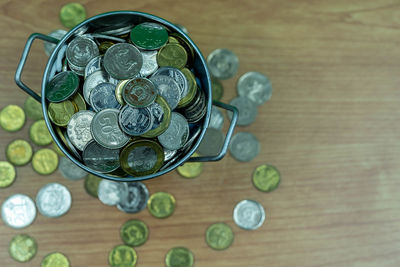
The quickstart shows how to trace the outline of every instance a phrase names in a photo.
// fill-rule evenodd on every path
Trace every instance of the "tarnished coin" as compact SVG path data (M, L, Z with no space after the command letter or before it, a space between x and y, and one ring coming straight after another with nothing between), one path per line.
M24 228L30 225L34 220L36 216L36 209L35 204L29 196L21 194L14 194L6 199L3 203L1 209L2 219L5 224L12 228L19 229Z
M12 240L10 241L9 246L9 253L11 257L15 260L19 262L27 262L29 261L36 255L37 251L37 244L34 238L26 234L19 234L15 236L14 236Z
M183 72L176 68L172 67L161 67L154 73L153 73L151 77L156 77L154 76L162 75L167 76L173 79L178 85L180 93L180 98L182 99L188 94L189 88L188 81L186 77L183 73ZM170 109L173 110L173 108Z
M103 204L111 206L117 205L120 201L121 200L121 196L122 186L126 186L125 184L112 181L103 179L99 184L97 194L99 199Z
M207 63L209 70L213 76L219 79L228 79L234 76L238 70L239 60L237 56L231 51L226 49L217 49L212 51L207 58Z
M48 36L52 37L56 39L60 40L64 37L67 32L67 31L61 29L57 29L49 33ZM49 56L51 55L53 51L56 46L56 44L50 42L44 41L44 50L46 55Z
M271 165L264 164L259 166L255 169L255 170L253 174L252 179L254 186L259 190L263 192L270 192L274 190L279 186L280 182L280 174L278 170L273 166Z
M26 118L23 109L16 105L7 105L7 106L3 108L0 112L0 126L5 130L10 132L14 132L19 130L24 126Z
M67 257L63 254L59 252L54 252L45 256L42 261L41 266L42 267L70 267L70 263Z
M52 173L57 169L58 163L58 157L56 153L51 149L45 148L43 148L35 152L32 158L32 166L35 171L40 174L44 175L48 175Z
M256 136L251 133L247 132L238 132L233 136L229 146L229 150L232 157L239 161L246 162L250 161L256 157L260 151L260 144Z
M181 94L180 89L178 85L175 81L175 80L168 76L164 75L155 75L157 76L152 76L150 79L154 84L158 92L158 94L162 96L167 102L170 107L171 110L174 110L177 106L181 98Z
M68 28L72 28L82 22L86 19L86 11L84 7L79 3L68 3L61 8L60 13L60 20L63 25Z
M110 251L108 260L111 267L132 267L136 266L137 259L137 255L135 251L132 247L124 245L117 245Z
M86 110L86 103L84 99L80 93L76 93L72 98L71 102L73 103L75 110L75 112L82 111L82 110Z
M102 83L100 84L99 84L91 91L89 99L92 107L96 112L98 112L104 109L113 108L120 108L121 105L119 103L116 98L115 91L116 85L115 85L111 83Z
M157 61L157 51L155 50L153 51L141 51L143 58L143 63L142 67L140 71L140 74L142 77L146 77L154 73L158 68L159 67Z
M221 130L223 126L224 122L224 118L222 113L217 107L213 106L212 105L210 120L209 124L209 128L213 128Z
M0 161L0 188L4 188L9 186L15 181L16 175L15 167L13 165L6 161Z
M242 126L246 126L250 124L255 121L257 114L257 105L251 101L251 100L246 97L240 97L242 96L235 98L229 103L234 106L238 109L239 113L237 123L237 125ZM232 119L232 114L231 112L227 112L227 114L230 120Z
M127 134L133 136L138 136L144 134L152 128L153 120L152 116L151 111L148 107L142 108L134 108L126 104L120 111L119 116L119 124L122 130Z
M178 104L178 108L181 108L187 106L194 98L197 92L197 82L196 82L194 74L188 69L187 68L183 68L181 71L184 75L186 78L188 85L188 91L186 95L185 96L181 96L181 99L179 103Z
M222 250L226 249L232 245L234 239L234 235L232 230L230 226L224 223L216 223L210 226L209 226L206 232L206 242L208 246L216 250Z
M270 81L264 74L257 72L247 72L241 76L238 80L237 85L237 91L239 96L248 97L252 101L258 105L260 105L264 103L270 99L272 94L272 86Z
M127 191L122 194L125 198L121 198L120 201L117 206L120 210L125 212L128 213L137 213L144 209L146 207L149 196L149 192L147 188L144 183L138 182L129 182L125 184L128 185L122 189Z
M103 69L103 56L100 55L93 58L89 61L85 68L85 73L84 75L85 79L93 73L98 71L102 71Z
M103 179L92 174L89 174L85 179L84 183L84 187L87 193L92 196L96 198L98 197L98 188L100 183Z
M53 140L44 120L38 120L31 125L29 132L30 138L34 144L41 146L44 146L50 144Z
M171 150L175 150L180 148L184 146L187 141L189 137L189 126L187 121L185 117L180 114L176 112L172 112L171 117L171 121L169 126L165 132L158 136L158 139L161 145L167 149Z
M102 83L107 83L118 84L118 81L109 76L105 71L99 70L101 71L96 71L87 76L83 85L83 95L87 103L90 104L90 95L92 90L98 85Z
M211 77L212 96L212 99L216 101L219 101L222 97L224 93L224 89L222 84L217 78L213 77Z
M166 45L160 49L157 55L157 62L160 67L168 66L173 67L180 69L184 67L186 65L187 61L187 53L185 49L179 44L168 44Z
M59 164L59 168L58 168L63 177L70 180L79 180L85 178L88 174L88 173L66 157L61 157L60 160Z
M265 213L264 209L262 205L256 201L252 200L241 200L235 207L233 213L233 219L236 224L241 228L245 230L254 230L260 227L264 223L265 219Z
M139 50L134 46L130 44L126 43L120 43L114 45L107 50L104 56L104 67L110 76L118 80L131 79L138 75L142 67L143 63L143 58Z
M77 36L69 43L66 51L66 55L68 62L70 66L75 66L79 68L83 68L83 72L82 75L84 75L85 67L91 60L99 55L99 51L97 46L95 42L91 39L87 37L81 36Z
M203 169L204 162L187 162L177 168L177 171L182 177L187 178L194 178L200 175ZM197 157L200 155L196 153L195 153L191 156L193 157Z
M92 140L92 135L90 130L90 126L95 113L91 111L86 110L84 111L80 111L74 114L71 118L68 124L67 129L67 134L71 142L78 150L82 151L87 143Z
M142 137L151 138L155 137L165 132L169 125L171 120L171 110L168 104L164 99L162 96L158 95L155 102L149 106L153 119L153 124L151 129L142 135Z
M181 46L183 46L186 51L188 55L187 65L188 67L192 67L194 62L194 55L195 55L193 46L192 46L184 36L179 33L175 32L171 32L170 31L169 36L173 37L178 41Z
M31 145L26 141L21 139L17 139L8 144L8 145L6 149L6 155L8 160L13 164L17 166L22 166L26 164L31 160L33 152Z
M168 33L166 29L161 25L156 23L148 22L144 22L134 27L131 32L130 37L131 40L134 45L141 49L148 50L153 50L158 49L165 45L168 39Z
M50 119L55 125L60 126L67 126L68 123L74 113L76 112L74 104L70 101L66 100L58 103L52 103L54 102L49 103L48 110L48 115Z
M150 196L147 207L150 213L151 214L155 217L160 218L165 218L171 216L175 209L175 203L176 201L173 195L169 193L165 192L156 192Z
M36 203L38 210L42 215L47 217L54 218L59 217L67 213L71 206L72 200L70 192L64 185L57 183L49 183L42 187L39 191L36 196Z
M213 128L207 128L207 129L203 138L197 150L198 153L205 156L207 155L211 156L215 156L219 154L223 146L224 140L224 135L221 130L220 130Z
M54 76L46 85L46 89L45 94L47 100L51 102L61 102L69 98L76 93L79 87L79 78L74 72L70 71L63 71Z
M194 257L192 252L188 249L184 247L174 247L168 251L165 258L165 262L167 267L190 267L194 266Z
M149 233L149 231L147 225L142 221L137 219L133 219L128 221L123 224L120 230L120 234L121 238L125 245L131 246L134 247L139 246L143 244L147 241Z
M102 42L99 45L99 49L100 55L104 55L109 48L115 44L116 43L109 40L107 40Z
M125 105L125 102L122 96L122 92L123 88L125 85L129 80L121 80L121 82L120 80L116 86L115 93L115 95L117 100L120 104L121 105Z
M116 170L120 167L119 149L110 149L102 146L96 142L97 141L92 140L85 146L82 155L83 160L85 165L90 168L96 171L103 173L108 173L112 172Z
M38 120L43 118L43 114L41 105L37 100L30 96L28 96L25 101L24 104L24 110L27 117L33 120Z
M122 96L125 102L133 107L137 108L141 108L146 107L153 103L158 94L154 83L146 78L137 77L139 78L134 78L128 81L124 86L122 90Z

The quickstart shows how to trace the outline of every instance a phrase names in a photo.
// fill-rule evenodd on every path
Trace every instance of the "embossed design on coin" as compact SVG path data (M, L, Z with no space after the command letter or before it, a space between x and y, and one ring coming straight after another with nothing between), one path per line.
M184 67L186 65L187 61L187 53L183 47L179 44L168 44L166 45L160 49L157 55L157 62L159 66L169 66L174 67L179 69Z
M150 213L157 218L164 218L169 217L173 213L175 209L175 205L176 201L173 195L169 193L165 192L156 192L150 196L147 207Z
M171 77L163 75L155 75L157 76L152 76L150 79L154 84L157 89L159 94L165 99L170 107L171 110L174 110L177 106L181 98L181 93L178 85Z
M114 45L107 50L104 56L104 67L109 74L114 78L120 80L133 78L138 75L142 67L143 63L143 58L140 52L137 48L130 44L124 43L120 43Z
M188 249L184 247L174 247L168 251L165 258L165 262L167 267L192 267L194 264L194 257L192 252Z
M209 226L206 232L206 241L207 245L216 250L222 250L226 249L232 245L234 239L234 235L232 230L230 226L224 223L216 223L210 226Z
M51 102L61 102L66 100L74 94L75 94L78 89L79 85L79 78L74 72L70 71L64 71L59 73L50 80L46 85L46 90L45 95L47 100Z
M246 126L250 124L255 121L257 114L257 105L251 101L251 100L246 97L240 97L242 96L235 98L229 103L234 106L238 109L239 113L238 119L237 121L237 125L242 126ZM227 112L228 117L231 121L232 117L232 113L231 112Z
M133 219L126 222L125 222L121 228L120 233L121 238L126 245L134 247L139 246L143 244L147 241L149 233L149 231L147 225L142 221L137 219Z
M15 236L14 236L9 245L9 252L11 257L15 260L19 262L27 262L29 261L36 255L37 251L37 244L34 238L26 234L19 234Z
M153 119L153 124L151 129L147 132L142 135L144 137L148 138L152 138L157 136L163 133L168 127L170 123L171 119L171 110L168 104L164 99L163 97L159 95L154 103L150 106L148 107L150 108Z
M88 104L92 104L90 102L90 95L92 90L98 85L102 83L107 83L118 84L118 80L116 80L111 77L104 71L96 71L91 74L86 78L84 83L83 86L83 93L85 100Z
M119 114L119 124L122 130L129 135L136 136L142 135L146 132L151 129L153 122L152 116L151 115L151 111L148 107L144 108L134 108L126 104L121 110Z
M168 38L168 34L166 29L161 25L156 23L148 22L144 22L134 27L131 32L130 36L132 43L141 49L148 50L153 50L161 48L167 42Z
M11 185L15 180L16 176L16 172L15 168L10 162L6 161L0 161L0 188L5 188Z
M98 112L104 109L111 108L120 108L120 105L116 98L115 91L116 85L115 85L111 83L103 83L99 84L91 91L89 99L92 107L96 112Z
M183 99L188 93L189 89L188 82L186 77L179 69L172 67L161 67L150 77L154 77L159 75L163 75L167 76L171 78L178 84L180 93L180 98Z
M89 61L85 68L85 76L84 74L85 79L93 73L97 71L101 71L103 68L103 56L99 56L95 57Z
M48 175L52 173L57 169L58 163L58 157L56 153L51 149L47 148L43 148L35 152L32 158L32 166L35 171L40 174L44 175Z
M207 58L207 63L210 71L213 76L220 79L228 79L234 76L238 70L239 60L237 56L231 51L226 49L217 49L212 51Z
M255 158L258 154L260 150L260 144L256 137L256 136L251 133L247 132L239 132L233 136L229 146L229 150L231 155L237 160L239 161L246 162L250 161Z
M140 78L135 78L128 81L124 86L122 90L122 95L125 102L130 105L134 107L139 108L146 107L153 103L157 95L157 91L155 86L152 81L148 79L138 77Z
M65 214L70 209L72 200L71 195L68 189L64 185L56 183L49 183L42 187L37 194L36 199L36 204L39 212L44 216L52 218L59 217Z
M265 219L265 213L264 209L262 205L256 201L252 200L242 200L235 206L233 214L233 219L236 224L241 228L247 230L254 230L260 227L264 223Z
M146 77L154 73L158 68L159 67L157 63L157 52L156 50L154 51L142 51L143 60L143 64L141 70L140 69L140 74L142 77Z
M58 168L63 177L70 180L79 180L85 178L88 174L88 173L66 157L61 157L60 160L59 164L59 168Z
M274 190L279 186L280 182L280 174L276 167L275 167L271 165L264 164L259 166L255 169L255 170L253 174L252 179L254 186L259 190L263 192L270 192Z
M66 56L69 64L75 66L79 68L85 68L89 61L100 54L97 46L95 42L91 39L86 37L81 36L77 36L69 43L66 52Z
M96 142L97 141L92 140L85 146L83 152L82 157L85 165L90 168L97 171L104 173L109 173L116 170L120 167L119 153L119 149L110 149L102 146Z
M60 126L67 126L68 123L70 119L75 112L75 110L74 106L72 102L68 100L67 100L57 103L49 103L48 110L48 114L50 119L55 125Z
M29 196L21 194L16 194L9 197L3 202L1 210L2 219L5 224L12 228L19 229L29 226L34 220L36 216L36 209L35 205L33 201Z
M210 119L209 126L211 128L213 128L221 130L223 126L224 122L224 118L222 113L217 107L213 106L212 106Z
M26 141L22 139L17 139L8 144L6 151L6 155L8 160L13 164L17 166L22 166L26 164L31 160L33 153L32 146ZM3 187L2 181L11 180L12 175L10 175L12 169L7 167L7 164L3 164L2 165L0 161L0 187ZM15 172L14 175L15 177Z
M162 146L166 148L171 150L175 150L180 148L184 146L187 141L189 137L189 128L187 120L180 113L172 112L170 125L165 132L158 136L158 139Z
M112 206L117 205L120 201L121 184L117 182L112 181L103 179L99 184L98 191L98 197L101 202L106 205Z
M92 135L90 129L91 122L95 114L94 112L85 110L87 111L80 111L74 114L71 118L68 124L67 129L67 134L71 142L78 150L82 151L87 143L92 140Z
M122 189L127 191L122 194L125 198L121 198L117 206L120 210L125 212L128 213L137 213L141 211L146 207L149 196L149 192L145 184L144 184L140 182L130 182L125 184L127 184L127 186Z
M109 263L111 267L132 267L136 266L137 259L137 255L134 249L131 247L124 245L117 245L110 251L108 259Z
M272 94L272 86L270 81L264 74L257 72L247 72L240 77L237 83L237 91L239 96L248 97L252 101L258 105L260 105L264 103L270 99Z

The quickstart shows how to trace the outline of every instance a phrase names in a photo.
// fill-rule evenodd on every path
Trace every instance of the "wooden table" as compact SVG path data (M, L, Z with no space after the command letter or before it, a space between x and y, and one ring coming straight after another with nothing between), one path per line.
M73 182L65 179L57 172L49 176L39 176L29 165L17 168L17 180L11 187L0 190L0 203L13 193L24 193L34 198L40 187L49 182L60 182L72 191L73 205L69 213L60 218L52 219L39 215L31 226L22 230L10 229L0 222L0 266L38 266L45 255L53 251L60 251L68 256L72 266L108 266L107 260L110 249L120 243L119 228L129 218L141 218L150 227L150 237L146 244L137 248L139 266L163 266L166 252L174 246L186 246L194 253L196 266L396 266L400 263L400 182L399 177L400 143L399 110L400 26L400 3L394 0L284 1L280 0L216 1L83 1L89 16L112 10L135 10L152 13L171 21L185 25L205 56L217 48L223 47L234 51L240 59L239 73L232 79L223 82L225 89L224 102L229 102L236 94L235 82L242 73L255 70L264 73L274 82L272 100L260 107L256 123L236 130L253 132L262 143L262 151L256 159L248 163L239 163L229 155L219 162L206 164L202 176L192 180L183 179L176 172L145 182L151 192L166 191L176 195L177 207L173 216L163 220L152 217L147 210L133 215L125 214L113 207L107 207L85 193L82 181ZM14 73L27 37L33 32L47 33L62 26L57 13L66 1L2 1L0 5L2 37L0 43L0 108L11 103L23 105L26 95L14 83ZM263 204L267 215L265 224L256 231L240 230L232 220L232 208L242 199L254 199ZM36 238L39 248L37 256L28 264L17 264L8 256L8 242L17 233L27 233ZM282 175L281 187L271 193L261 193L252 186L251 177L254 167L268 162L278 167ZM235 235L234 244L225 251L214 251L205 244L205 229L214 222L225 222L233 228ZM23 80L38 92L46 60L42 44L39 40L33 46ZM7 144L15 138L29 139L27 132L32 121L28 120L23 129L15 134L0 130L0 150L4 151ZM0 160L6 160L3 152Z

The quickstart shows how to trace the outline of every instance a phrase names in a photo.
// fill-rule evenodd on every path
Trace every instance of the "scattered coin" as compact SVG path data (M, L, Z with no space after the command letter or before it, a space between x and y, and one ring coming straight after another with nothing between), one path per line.
M19 130L24 126L25 120L25 113L23 109L16 105L7 105L7 106L3 108L0 112L0 126L5 130L10 132L14 132Z
M208 66L210 71L213 76L219 79L228 79L234 76L238 70L239 60L237 56L231 51L226 49L216 49L210 53L207 59Z
M237 91L239 96L248 97L252 101L258 105L260 105L264 103L270 99L272 94L272 86L270 81L264 74L257 72L247 72L238 79L237 86Z
M29 133L31 139L33 143L40 146L44 146L50 144L53 140L44 120L38 120L31 125Z
M42 187L37 194L36 199L36 203L38 210L42 215L50 218L54 218L59 217L63 215L68 212L71 206L72 198L69 190L64 185L57 183L49 183Z
M1 213L3 222L7 225L12 228L19 229L24 228L32 224L36 216L36 209L35 204L29 196L21 194L14 194L6 199L2 204Z
M10 241L9 246L9 253L11 257L15 260L19 262L27 262L29 261L36 255L37 251L37 244L34 238L26 234L19 234L15 236L14 236L12 240Z
M137 255L135 250L131 247L124 245L117 245L110 251L109 256L109 263L111 267L132 267L136 266L137 259Z
M174 212L175 206L175 201L176 203L174 196L169 193L165 192L159 192L152 194L149 199L147 206L150 213L151 214L155 217L160 218L164 218L168 217Z
M208 128L214 128L220 130L222 129L224 122L224 118L222 113L217 107L213 106L212 105L210 120Z
M229 146L229 150L232 157L239 161L246 162L253 160L259 153L260 151L260 144L256 136L251 133L247 132L237 132L232 138Z
M257 114L257 105L251 101L251 100L246 97L237 97L230 102L230 104L234 106L238 109L239 113L238 119L237 121L237 125L241 126L245 126L249 125L255 121ZM230 120L232 119L232 114L231 112L227 112L227 114Z
M187 162L177 168L177 172L183 177L188 178L194 178L200 175L203 169L204 162ZM191 156L194 157L200 156L198 155L200 154L195 153Z
M222 250L226 249L232 245L234 239L234 235L232 230L230 226L224 223L216 223L210 226L209 226L206 232L206 237L205 235L207 245L212 248L216 250Z
M122 183L120 183L108 180L103 179L99 184L98 189L98 197L101 202L106 205L112 206L116 205L120 202L121 198L121 193L120 195Z
M241 228L247 230L254 230L260 227L264 223L265 217L265 212L263 206L259 203L253 200L241 200L235 207L233 213L233 219L236 224Z
M212 99L216 101L219 101L222 97L224 93L224 89L222 84L217 78L213 77L211 77L212 96Z
M96 198L98 198L98 188L100 183L103 179L92 174L89 174L85 179L84 183L84 187L87 193L92 196Z
M149 192L147 188L144 183L138 182L127 182L125 187L122 187L122 191L126 191L121 193L120 200L117 206L118 209L124 212L129 213L137 213L141 211L146 207L149 196Z
M21 139L17 139L13 141L7 146L6 153L7 159L13 164L17 166L22 166L26 164L31 160L33 152L31 145L26 141Z
M57 29L49 33L48 36L52 37L56 39L60 40L64 37L67 32L67 31L61 29ZM56 44L49 42L45 41L44 44L44 50L47 56L50 56L52 53L56 46Z
M4 188L9 186L14 182L16 177L16 173L15 169L13 165L6 161L0 161L0 188Z
M88 174L88 173L66 157L61 157L59 162L59 166L58 168L63 177L70 180L79 180L85 178Z
M70 267L70 263L67 257L63 254L59 252L52 252L44 257L41 264L41 267Z
M193 254L188 248L182 247L174 247L168 251L165 258L165 262L167 267L190 267L194 266L194 258Z
M56 153L52 150L47 148L43 148L35 152L32 159L32 166L34 170L38 173L43 175L47 175L52 173L57 169L58 163L58 157Z
M224 136L221 130L220 130L213 128L207 128L207 129L203 138L197 150L198 154L206 156L207 155L214 156L218 155L222 149L224 141Z
M279 172L274 166L265 164L261 165L256 168L253 174L252 180L255 187L259 190L263 192L270 192L274 190L279 186L280 182L280 174Z
M43 118L43 114L41 105L37 100L30 96L28 96L25 101L24 104L24 110L27 117L33 120L38 120Z
M121 238L125 245L126 245L134 247L139 246L143 244L147 241L149 233L149 231L147 226L143 221L136 219L132 219L123 224L120 230L120 234Z
M72 28L82 22L86 19L86 10L84 6L83 6L79 3L68 3L61 8L60 13L60 20L63 25L68 28Z
M130 35L132 43L136 46L141 49L148 50L153 50L158 49L165 45L168 40L168 33L166 29L162 26L156 23L145 22L138 25L133 28Z

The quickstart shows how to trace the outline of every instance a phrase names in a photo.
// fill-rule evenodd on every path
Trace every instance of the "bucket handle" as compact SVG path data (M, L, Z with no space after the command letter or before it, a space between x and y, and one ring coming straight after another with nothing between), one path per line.
M23 69L25 64L31 47L34 40L37 39L41 39L41 40L50 42L56 44L60 41L59 40L49 36L42 34L38 33L34 33L29 36L29 37L23 50L22 55L15 74L15 81L16 83L20 88L31 96L40 103L41 101L41 97L35 92L22 82L21 78Z
M232 118L222 148L218 155L214 156L191 157L186 161L189 162L200 162L217 161L221 160L225 155L227 151L229 144L233 134L234 129L236 125L238 118L238 110L236 107L221 102L215 101L213 101L213 105L232 112Z

